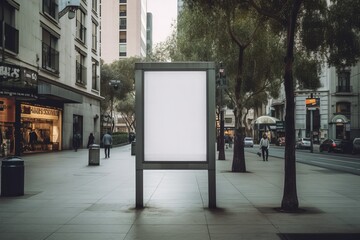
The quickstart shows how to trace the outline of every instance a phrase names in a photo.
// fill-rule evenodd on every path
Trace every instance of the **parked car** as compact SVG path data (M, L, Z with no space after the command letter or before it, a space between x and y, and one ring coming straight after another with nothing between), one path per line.
M254 145L253 138L249 137L245 137L244 140L244 147L253 147Z
M347 140L335 139L326 139L320 144L319 149L319 151L322 152L324 151L333 152L350 153L351 151L351 142Z
M310 149L311 147L311 139L309 138L299 138L297 142L296 143L296 148L301 149Z
M354 138L352 147L352 154L360 153L360 138Z

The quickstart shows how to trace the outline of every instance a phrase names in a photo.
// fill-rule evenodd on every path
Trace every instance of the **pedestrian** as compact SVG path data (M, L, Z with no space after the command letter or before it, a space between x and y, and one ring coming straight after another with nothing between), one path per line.
M94 144L94 137L93 133L90 133L89 137L88 138L87 148L91 147L89 146L93 144Z
M35 131L34 130L33 128L29 134L31 149L33 152L35 149L35 145L37 142L37 135Z
M103 137L102 140L103 146L104 144L105 158L110 158L110 150L112 143L112 137L108 131Z
M266 134L264 132L263 137L260 141L260 148L262 152L263 161L268 161L268 154L269 144L270 146L269 140Z

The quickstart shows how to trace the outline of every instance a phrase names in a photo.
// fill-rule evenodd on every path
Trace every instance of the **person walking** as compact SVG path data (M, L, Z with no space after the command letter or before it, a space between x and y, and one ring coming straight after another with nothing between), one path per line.
M103 137L102 140L103 146L104 144L105 158L110 158L110 148L112 144L112 137L108 131Z
M87 147L88 149L90 146L90 145L94 144L94 137L93 133L90 133L88 140Z
M266 134L264 132L263 137L260 141L260 148L262 152L263 161L268 161L268 154L269 144L270 146L269 140Z

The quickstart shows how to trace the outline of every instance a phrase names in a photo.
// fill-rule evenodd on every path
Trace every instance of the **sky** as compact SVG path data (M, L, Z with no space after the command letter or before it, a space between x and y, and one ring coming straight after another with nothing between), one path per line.
M167 37L171 35L172 30L171 25L174 24L177 18L177 0L147 0L147 12L151 12L153 15L153 47L158 43L165 41Z

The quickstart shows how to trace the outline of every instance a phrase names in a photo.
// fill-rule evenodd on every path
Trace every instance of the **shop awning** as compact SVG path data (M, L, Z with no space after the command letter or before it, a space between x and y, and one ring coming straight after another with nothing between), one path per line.
M339 114L337 115L336 115L332 118L331 123L348 123L350 122L348 118L346 116Z
M64 103L81 103L83 102L83 98L81 94L72 91L46 82L39 81L38 84L38 90L39 98L41 98L41 96L46 96L46 99L47 98L60 101Z
M256 124L276 124L277 121L281 121L279 119L269 116L261 116L257 118L254 122Z

